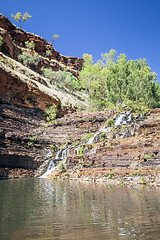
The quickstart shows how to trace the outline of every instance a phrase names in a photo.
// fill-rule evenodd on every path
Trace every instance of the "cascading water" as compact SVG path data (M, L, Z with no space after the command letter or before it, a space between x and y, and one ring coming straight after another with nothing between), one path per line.
M68 147L63 150L60 149L56 154L55 158L50 160L47 168L44 174L41 175L40 178L46 178L55 170L57 162L62 161L62 163L65 157L66 159L69 148Z
M118 115L114 122L114 126L117 127L121 127L122 125L126 125L128 123L132 121L132 115L130 111L128 111L124 113Z
M91 144L99 142L101 138L102 133L106 132L104 133L106 133L110 131L111 129L111 127L107 127L107 129L105 125L104 127L99 130L92 138L90 138L86 144Z
M73 150L77 150L82 146L95 143L100 142L101 138L103 133L110 133L114 125L115 128L120 128L124 125L127 125L133 121L132 117L132 113L129 111L127 111L127 112L119 114L115 119L113 122L113 124L112 128L111 126L105 126L95 133L93 137L92 137L84 144L80 144L74 147L66 147L66 148L62 150L62 149L57 152L55 157L54 160L52 158L49 163L46 172L40 177L42 178L46 178L54 171L57 166L57 162L61 161L61 163L64 163L67 157L68 151L72 149ZM138 121L143 121L144 119L143 115L142 114L135 120ZM127 134L123 136L125 137L129 135Z
M128 126L130 124L133 122L134 123L145 120L144 119L144 117L141 113L136 119L137 120L133 120L133 113L132 115L131 111L127 111L124 113L118 114L116 118L115 118L113 122L113 126L112 127L108 126L105 126L102 128L96 133L94 135L92 138L90 138L86 144L93 144L101 141L102 134L106 133L110 133L112 131L113 127L119 129L124 125ZM130 135L129 131L128 133L124 134L121 134L121 137L129 137Z
M54 160L50 160L50 161L45 173L39 177L42 178L47 178L47 176L53 172L55 168L55 165Z

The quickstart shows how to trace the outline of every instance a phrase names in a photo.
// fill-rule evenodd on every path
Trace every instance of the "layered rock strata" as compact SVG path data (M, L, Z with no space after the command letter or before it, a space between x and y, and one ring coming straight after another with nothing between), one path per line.
M6 178L38 176L50 160L54 160L56 152L60 149L69 149L65 165L65 171L59 168L52 174L53 178L81 180L104 181L108 183L139 183L144 184L148 183L153 184L160 185L160 109L155 109L149 112L143 121L137 121L137 115L134 116L135 123L119 127L112 127L107 133L103 133L101 138L98 142L92 143L87 143L89 136L93 135L106 124L107 119L115 119L116 113L112 111L100 112L75 112L79 107L83 108L84 104L83 100L85 97L79 94L74 96L57 88L50 84L49 80L45 78L16 61L18 56L24 49L25 45L25 41L34 41L35 45L35 50L39 55L41 59L39 67L50 67L55 71L66 69L78 77L78 71L82 68L83 60L79 58L73 58L62 56L54 49L52 45L42 38L31 33L28 33L15 27L6 17L0 14L0 34L3 38L2 52L0 52L0 178ZM57 118L51 123L46 123L46 115L44 110L54 104L57 106ZM46 57L46 50L51 50L51 55Z
M109 132L103 134L101 139L99 142L90 144L83 144L81 148L81 152L77 149L73 151L69 151L66 162L66 167L67 171L65 172L58 170L53 173L53 177L65 179L67 178L77 180L105 181L109 184L125 183L134 184L153 184L160 185L160 109L154 109L147 115L145 120L140 122L119 128L114 128Z
M3 43L0 54L0 177L3 178L35 176L37 170L49 157L51 150L49 145L58 144L54 142L55 134L51 135L49 130L45 131L44 129L51 129L44 126L47 126L45 109L48 108L54 104L57 109L57 118L60 118L69 112L71 113L76 111L80 107L84 107L83 98L84 97L74 91L74 95L60 89L54 85L51 85L49 80L43 77L36 72L24 66L17 61L17 56L24 50L25 42L28 41L34 41L35 45L35 50L39 55L40 59L39 70L42 66L46 67L50 67L55 71L66 69L71 72L76 76L78 75L78 70L82 68L83 60L75 57L71 58L60 55L53 47L52 45L42 38L33 34L21 30L13 25L7 18L0 14L0 34L3 38ZM51 50L50 56L46 58L46 51Z
M65 146L68 144L74 144L78 141L82 141L85 135L91 132L96 132L108 118L112 116L113 112L99 113L72 113L67 115L62 118L57 119L51 124L47 124L44 118L43 112L37 109L33 109L26 107L15 106L1 103L0 108L0 177L4 178L25 177L36 176L40 173L39 169L44 169L40 166L44 166L55 154L59 147Z

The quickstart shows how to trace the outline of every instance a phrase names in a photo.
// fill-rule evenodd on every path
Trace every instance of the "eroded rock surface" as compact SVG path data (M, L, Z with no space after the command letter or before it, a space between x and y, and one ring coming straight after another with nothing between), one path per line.
M81 180L104 181L114 184L120 183L149 184L153 184L160 185L159 177L160 175L160 109L153 109L146 117L144 121L136 122L124 127L111 129L111 131L103 134L99 142L90 144L84 144L80 146L81 150L80 152L78 149L69 151L66 163L66 167L67 171L64 173L58 170L53 173L54 178L68 178L76 180ZM129 135L125 134L129 132Z
M67 144L73 144L78 141L82 141L86 134L92 132L96 132L108 118L112 116L114 112L88 113L72 113L65 116L65 117L56 119L53 124L48 124L45 120L45 116L40 109L33 109L26 107L20 107L13 105L5 104L1 103L0 108L0 177L21 177L34 176L40 173L37 169L54 156L58 148Z
M99 142L87 145L88 137L94 134L105 125L108 119L115 119L116 113L112 111L104 112L92 112L70 113L61 118L57 118L51 125L45 121L45 116L41 110L24 107L19 107L3 104L1 104L0 113L0 177L25 177L38 175L48 161L54 159L56 152L60 149L70 148L67 155L65 166L67 170L64 172L58 169L51 174L55 178L83 180L103 181L115 183L126 182L142 183L142 178L151 183L159 185L160 181L160 109L155 109L150 112L144 121L139 122L134 126L133 133L129 136L125 135L124 131L128 132L127 127L119 129L115 128L111 129L111 133L102 136L102 138ZM83 153L80 153L78 148L70 149L75 146L79 146L83 146Z
M46 67L50 68L50 67L55 71L66 69L76 76L78 76L78 72L82 69L83 62L83 58L71 57L67 57L62 55L54 49L54 47L44 39L41 37L32 33L29 33L23 30L21 30L11 23L8 18L0 14L0 34L3 38L4 43L2 47L2 52L3 52L9 56L17 60L17 56L24 50L26 40L27 41L33 41L35 44L35 51L40 55L41 59L39 66L39 70L42 66ZM50 50L51 53L49 57L46 56L46 50Z

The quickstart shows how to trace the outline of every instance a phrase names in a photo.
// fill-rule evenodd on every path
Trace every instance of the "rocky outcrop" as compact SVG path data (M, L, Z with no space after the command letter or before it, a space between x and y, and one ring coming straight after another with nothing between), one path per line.
M69 111L74 111L80 106L84 106L83 102L78 99L74 96L57 88L56 86L50 84L49 80L36 73L30 69L24 66L18 62L8 57L0 52L0 101L6 103L14 105L32 108L35 108L43 110L49 107L54 104L57 106L58 112L58 116L62 116Z
M139 122L134 121L135 124L132 123L120 128L111 128L111 131L102 134L101 140L96 143L88 144L83 143L80 147L75 150L70 150L67 157L66 166L67 171L65 172L57 170L53 174L53 178L67 178L77 180L105 181L109 184L125 183L134 184L153 184L160 185L160 109L154 109L147 115L145 119Z
M0 80L1 78L0 85L0 98L1 102L4 102L13 105L13 104L19 106L27 107L32 109L32 108L44 110L46 108L54 104L58 107L60 107L60 100L56 97L54 98L50 96L44 92L39 90L35 83L35 86L30 83L32 82L28 82L22 81L22 79L15 75L12 75L8 72L2 69L0 69L0 76L1 74Z
M113 112L89 113L72 113L67 115L62 118L57 119L51 124L47 124L42 113L35 108L23 107L1 103L0 108L0 178L27 177L34 176L39 174L45 165L54 155L59 148L68 144L74 144L78 141L81 142L88 133L97 131L107 119L113 115Z
M71 149L68 153L65 166L67 170L65 172L58 169L54 171L52 177L55 178L82 180L103 181L114 184L120 183L139 184L144 184L142 180L152 184L160 185L160 140L160 120L159 122L160 113L159 109L152 110L146 117L144 121L137 122L135 128L131 125L127 127L119 129L113 128L110 133L104 134L101 140L96 143L86 144L89 138L105 125L108 119L115 119L116 113L112 111L100 112L92 112L70 113L61 118L56 119L52 124L47 124L44 119L45 117L42 113L34 108L15 106L7 104L1 104L0 113L0 177L18 177L37 176L48 162L55 157L56 152L60 149L64 149L68 147ZM74 150L74 146L78 146L80 143L83 148L83 152L80 152L79 149ZM127 135L128 131L132 134L129 136Z
M41 61L39 65L39 69L43 66L49 68L51 67L54 71L62 70L67 68L67 72L68 71L72 72L75 76L78 76L78 71L81 70L83 64L83 60L82 58L72 57L67 57L62 55L54 49L54 47L44 39L41 37L32 33L28 33L23 30L21 30L11 23L8 18L7 18L1 14L0 15L0 34L3 38L4 43L2 47L2 52L3 52L9 56L17 60L17 56L21 53L25 46L25 42L28 41L33 41L35 44L35 50L41 57ZM51 53L49 57L46 57L46 50L50 50Z
M38 130L41 125L42 119L44 117L40 111L39 112L35 109L24 107L18 107L11 105L1 103L0 106L0 178L17 177L21 177L34 176L34 172L43 162L47 157L50 141L44 137L44 139L40 141L37 137L38 137Z

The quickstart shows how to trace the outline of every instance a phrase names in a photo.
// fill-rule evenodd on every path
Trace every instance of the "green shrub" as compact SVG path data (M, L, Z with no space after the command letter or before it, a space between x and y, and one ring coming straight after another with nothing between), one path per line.
M85 166L85 162L83 161L81 162L82 166Z
M29 136L28 139L30 141L34 142L36 139L36 137Z
M93 135L93 133L89 133L85 136L84 136L83 140L86 141L88 141Z
M112 119L108 119L105 124L108 126L113 126L114 120Z
M0 49L1 51L1 47L3 44L3 39L1 35L0 38Z
M50 79L48 80L53 80L55 83L57 73L55 72L50 68L46 68L42 67L41 69L41 73L44 77Z
M144 104L143 99L139 99L138 101L128 100L130 99L125 99L124 102L125 107L124 108L128 110L130 110L135 113L138 114L138 113L142 113L143 115L147 115L146 114L149 110L149 109L145 103Z
M63 163L62 162L60 166L59 167L59 168L61 171L62 172L66 172L66 169Z
M84 146L80 146L78 149L78 153L79 152L77 156L82 157L83 156Z
M30 51L23 51L21 55L20 53L18 56L18 60L25 66L29 67L34 70L35 70L35 67L37 67L39 62L40 62L40 58L38 54L34 51L35 47L35 45L33 41L29 42L30 41L26 41L25 43L25 47Z
M52 106L46 109L45 110L46 115L47 113L47 118L45 119L49 122L53 122L51 121L55 120L57 111L57 108L55 104L52 105Z
M80 85L78 79L71 74L73 73L68 72L64 72L64 85L71 90L79 90L80 89Z
M131 173L131 176L136 176L137 174L138 173L135 172Z
M64 71L60 71L56 72L54 71L50 68L46 68L42 67L41 70L42 75L50 80L51 84L53 84L57 83L57 85L60 89L65 90L65 88L66 88L72 91L79 90L80 90L80 84L77 78L72 75L72 73Z
M141 181L142 184L146 185L146 181L143 177L141 180Z
M122 178L120 182L122 184L124 184L124 180Z
M22 54L18 55L18 60L25 66L33 68L31 67L34 66L36 67L38 64L40 60L40 59L37 53L34 53L32 56L30 52L23 52Z
M34 143L37 138L35 137L29 136L28 139L28 147L31 148L34 146Z
M32 51L36 50L35 49L35 45L33 41L29 42L31 41L26 41L25 43L25 47L31 50Z
M46 56L49 57L51 55L51 51L50 50L46 50Z
M115 175L115 174L111 172L110 174L109 172L108 179L112 179Z
M52 144L51 146L50 144L50 149L54 151L58 150L57 149L56 145Z

